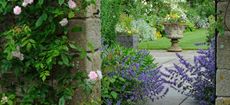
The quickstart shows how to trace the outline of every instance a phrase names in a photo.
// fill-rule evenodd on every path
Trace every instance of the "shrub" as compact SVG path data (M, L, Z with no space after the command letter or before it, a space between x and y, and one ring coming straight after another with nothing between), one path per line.
M133 29L134 28L136 31L137 29L137 34L139 37L141 41L145 41L152 40L156 39L156 29L150 26L146 21L142 19L137 19L139 20L136 20L131 23Z
M185 60L181 55L177 54L178 57L181 65L182 66L174 64L174 68L170 69L166 67L166 71L170 74L165 73L163 75L170 79L168 82L170 83L173 88L186 95L191 96L198 100L200 105L214 105L215 103L215 69L216 71L215 62L215 45L213 42L208 50L201 50L197 52L201 55L194 57L194 64L192 64Z
M104 74L104 78L102 80L102 99L104 104L106 104L110 105L115 104L120 105L121 103L126 105L129 104L134 103L138 101L143 99L148 98L153 100L161 98L167 93L168 89L163 86L164 82L164 81L161 77L159 70L159 68L156 68L156 64L153 64L154 59L152 57L149 53L148 51L144 51L144 50L139 51L131 49L122 48L122 47L117 46L114 48L110 48L105 51L104 51L102 55L103 59L102 69Z

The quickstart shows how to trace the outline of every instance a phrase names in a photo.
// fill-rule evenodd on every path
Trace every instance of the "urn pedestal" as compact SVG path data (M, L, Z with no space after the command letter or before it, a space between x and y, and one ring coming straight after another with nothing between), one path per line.
M168 48L168 52L181 52L182 50L182 49L179 45L179 39L183 38L183 32L185 28L185 25L183 25L175 23L166 23L164 24L166 35L167 33L167 38L171 39L171 46L172 47Z

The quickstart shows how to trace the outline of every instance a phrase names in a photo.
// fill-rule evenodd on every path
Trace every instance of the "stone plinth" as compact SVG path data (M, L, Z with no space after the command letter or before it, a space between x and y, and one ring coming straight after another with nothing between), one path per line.
M100 19L98 18L85 18L83 19L74 19L69 21L69 28L68 26L69 32L69 38L70 40L75 42L78 46L86 50L87 51L89 51L97 49L101 47L101 40L100 23Z
M134 35L128 36L130 35L125 35L119 34L121 35L118 35L116 39L118 43L122 46L129 48L133 48L137 49L138 47L138 43L139 39L138 41L138 36Z
M230 95L230 70L226 69L227 70L222 69L218 69L217 75L216 78L216 95L219 96L226 97Z
M216 100L216 104L214 105L230 105L230 98L222 97L218 97Z
M220 69L230 69L230 31L225 31L225 34L223 35L219 35L217 38L218 45L217 46L217 51L218 49L217 54L217 68Z
M220 0L218 3L218 13L219 17L218 18L223 20L223 22L222 23L225 30L224 35L218 35L217 40L217 66L216 85L216 94L217 96L216 101L216 105L230 105L230 30L227 29L230 28L230 7L228 7L228 2L230 2L229 0Z
M69 40L73 42L87 52L87 57L83 58L77 57L74 62L75 66L73 70L73 74L74 73L78 71L83 71L87 73L91 72L89 71L94 71L101 70L101 59L100 54L101 56L101 51L99 50L101 47L101 34L100 9L100 0L96 0L96 4L91 4L84 9L81 9L72 20L69 20L68 33L69 31L68 36ZM91 94L87 94L80 88L76 89L75 93L73 97L71 105L85 105L85 102L87 102L87 105L91 103L88 102L96 101L100 101L101 94L100 89L101 89L101 85L100 80L97 80L94 86ZM77 7L79 8L83 8L85 4L84 5L85 0L77 0Z

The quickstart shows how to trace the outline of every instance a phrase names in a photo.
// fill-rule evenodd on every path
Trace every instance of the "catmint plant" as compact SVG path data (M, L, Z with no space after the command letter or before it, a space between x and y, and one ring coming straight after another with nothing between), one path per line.
M215 44L213 40L212 42L209 49L207 50L200 50L197 52L199 55L194 57L194 62L190 63L186 60L180 54L176 54L179 59L180 65L174 64L174 68L166 68L167 73L162 73L164 76L168 78L167 82L171 84L171 87L175 89L179 92L188 96L194 97L199 103L199 105L214 105L215 101L215 68L216 70L215 63Z
M122 104L126 104L135 103L141 100L150 99L153 101L161 98L164 97L168 90L168 88L164 87L164 83L165 83L164 79L161 78L160 67L156 68L156 64L153 63L154 59L153 58L148 51L144 50L139 50L141 51L136 50L123 48L118 46L114 48L110 48L103 52L102 57L103 55L103 60L102 69L104 74L104 78L102 80L102 100L103 98L105 104L109 105L114 104L120 105L120 103Z

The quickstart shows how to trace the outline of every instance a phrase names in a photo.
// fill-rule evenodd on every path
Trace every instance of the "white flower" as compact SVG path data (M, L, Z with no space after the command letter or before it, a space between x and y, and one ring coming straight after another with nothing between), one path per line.
M99 79L102 79L103 77L101 70L97 70L97 72Z
M28 4L29 3L23 2L22 5L24 7L26 7Z
M59 23L61 26L65 26L69 23L68 22L67 18L63 18Z
M4 104L8 102L8 98L9 97L3 96L1 100L1 103Z
M13 51L12 54L13 57L17 58L22 61L23 59L24 61L24 53L23 55L20 51L20 47L18 45L16 51Z

